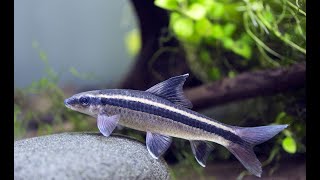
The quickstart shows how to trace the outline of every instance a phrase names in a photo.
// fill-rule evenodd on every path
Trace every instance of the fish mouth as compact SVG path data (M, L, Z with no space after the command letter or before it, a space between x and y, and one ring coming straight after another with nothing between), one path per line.
M69 99L65 99L64 102L65 106L68 108L72 109L72 107L69 103L70 100Z

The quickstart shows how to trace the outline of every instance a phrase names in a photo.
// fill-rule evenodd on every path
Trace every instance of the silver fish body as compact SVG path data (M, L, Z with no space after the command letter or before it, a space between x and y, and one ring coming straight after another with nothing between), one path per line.
M213 129L217 126L221 127L232 133L232 127L218 122L203 115L175 104L167 100L147 92L142 91L117 89L115 90L105 90L93 92L100 102L100 112L103 112L110 116L120 114L120 118L119 125L146 132L148 131L189 140L203 140L212 141L224 145L225 145L229 142L220 136L217 136ZM206 130L200 126L202 125L207 126Z
M213 150L213 146L209 142L214 142L224 146L237 157L240 162L253 174L260 177L262 172L261 164L253 152L252 147L265 141L271 138L288 126L286 125L279 125L242 128L243 127L232 126L224 124L194 111L190 110L192 106L191 102L184 97L182 87L189 74L173 77L152 87L145 91L118 89L98 90L85 92L77 94L65 100L65 103L68 108L90 115L97 118L97 124L101 133L106 136L110 135L117 125L121 125L130 128L142 131L147 132L146 140L147 148L152 157L157 158L167 150L171 143L171 137L175 137L185 139L190 141L192 150L196 159L200 165L204 166L209 153Z

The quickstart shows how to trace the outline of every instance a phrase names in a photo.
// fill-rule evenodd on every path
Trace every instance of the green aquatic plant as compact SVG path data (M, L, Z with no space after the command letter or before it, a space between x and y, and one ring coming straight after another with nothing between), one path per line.
M42 135L65 131L74 131L87 130L93 127L93 122L89 120L87 116L67 110L63 102L65 97L65 93L59 85L59 76L61 76L62 72L57 73L49 64L47 53L39 48L38 42L33 42L32 47L38 52L40 60L44 63L44 67L45 75L37 81L33 81L30 85L25 88L15 88L14 113L14 129L15 139L18 139L26 137ZM70 73L79 78L93 78L89 75L79 73L75 68L71 67L70 69Z
M74 67L65 68L60 70L60 72L55 71L49 64L49 59L45 51L40 48L38 43L34 41L31 46L38 52L39 58L44 65L45 75L38 80L33 82L25 88L15 88L14 109L14 138L18 139L61 132L72 131L97 131L95 119L80 113L77 113L65 107L64 102L66 92L59 84L61 76L65 73L69 73L78 79L83 80L98 80L98 77L91 73L81 73ZM144 135L138 132L134 132L127 129L116 130L122 134L123 134L132 136L139 140L144 141Z
M243 71L261 68L276 67L288 65L305 60L306 48L306 40L305 21L306 17L305 8L305 1L277 0L268 1L264 0L259 1L255 0L155 0L155 5L168 11L170 17L169 27L168 28L172 33L181 43L181 48L184 49L189 66L195 75L204 82L221 79L222 77L229 76L231 77Z
M19 116L21 112L20 107L15 104L14 107L14 138L16 139L20 137L23 137L25 135L25 131L26 131L24 127L24 122L20 120L21 119L17 116Z

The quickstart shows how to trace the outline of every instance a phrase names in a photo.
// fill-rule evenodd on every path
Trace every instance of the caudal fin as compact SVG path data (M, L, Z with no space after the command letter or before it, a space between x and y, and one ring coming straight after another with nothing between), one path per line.
M260 144L270 139L274 136L276 135L288 126L289 125L270 125L268 126L249 127L241 128L243 127L240 127L236 128L236 132L238 136L239 136L244 140L254 146L255 145Z
M245 128L239 127L235 127L234 126L236 134L245 142L240 144L236 143L232 143L228 146L227 147L230 152L243 164L248 171L256 176L261 177L262 170L260 161L257 158L253 150L253 147L258 144L260 144L268 140L277 134L288 126L289 125L271 125L269 126L249 127Z

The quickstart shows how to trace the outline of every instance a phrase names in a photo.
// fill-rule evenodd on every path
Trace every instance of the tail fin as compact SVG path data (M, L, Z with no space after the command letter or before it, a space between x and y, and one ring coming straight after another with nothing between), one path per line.
M243 144L232 143L228 146L227 147L230 152L245 166L247 170L256 176L261 177L262 170L261 165L261 164L257 158L253 150L253 147L258 144L260 144L268 140L277 134L288 126L289 125L272 125L268 126L250 127L245 128L239 127L234 127L235 129L236 134L246 142Z
M289 125L270 125L268 126L250 127L243 128L241 127L237 127L236 131L237 135L241 137L244 140L254 146L255 145L260 144L270 139L288 126Z

